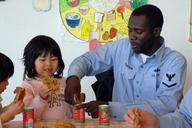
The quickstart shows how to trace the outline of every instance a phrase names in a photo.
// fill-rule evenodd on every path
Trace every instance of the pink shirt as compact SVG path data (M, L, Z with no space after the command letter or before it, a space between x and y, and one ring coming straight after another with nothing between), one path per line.
M25 94L24 101L25 107L33 107L35 112L35 119L53 120L56 119L69 119L73 117L73 110L72 106L65 102L64 99L64 95L65 85L66 87L65 80L66 80L63 76L63 78L58 79L59 85L59 89L56 91L50 92L49 98L46 100L44 100L39 96L40 86L45 86L40 78L31 79L27 79L23 81L22 86L23 87L25 88L26 96Z

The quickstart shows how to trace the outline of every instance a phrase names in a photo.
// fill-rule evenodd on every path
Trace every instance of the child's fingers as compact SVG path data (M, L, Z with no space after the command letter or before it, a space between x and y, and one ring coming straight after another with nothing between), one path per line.
M135 108L131 109L129 109L128 112L129 117L133 120L135 117L134 111L137 109Z
M127 113L127 114L124 115L124 118L127 123L131 125L135 124L134 123L134 119L135 117L134 113L134 109L129 109Z
M126 114L125 116L124 114L124 119L128 124L132 124L133 126L133 119L130 118L128 114Z

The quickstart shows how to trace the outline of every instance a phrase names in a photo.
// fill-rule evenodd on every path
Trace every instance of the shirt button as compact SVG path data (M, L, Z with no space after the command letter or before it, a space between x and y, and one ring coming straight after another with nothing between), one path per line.
M136 81L137 84L139 84L139 81Z
M143 66L140 67L143 68Z
M117 118L116 114L115 116L114 114L113 118Z
M138 98L141 96L137 95L135 96Z

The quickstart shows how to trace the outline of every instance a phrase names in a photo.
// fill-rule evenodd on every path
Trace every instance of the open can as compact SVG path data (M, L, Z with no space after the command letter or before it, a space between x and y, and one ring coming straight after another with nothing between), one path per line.
M99 124L102 125L109 125L110 123L110 109L109 105L99 105Z
M75 122L82 123L86 122L85 121L85 113L84 108L77 108L79 107L77 106L81 104L76 104L74 106L74 118Z
M23 117L23 128L33 128L34 126L34 110L31 106L30 108L24 108Z

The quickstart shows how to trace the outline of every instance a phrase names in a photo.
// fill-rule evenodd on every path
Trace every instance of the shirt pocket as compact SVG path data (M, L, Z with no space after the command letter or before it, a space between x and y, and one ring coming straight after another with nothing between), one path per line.
M124 79L134 79L136 72L136 70L131 66L127 64L124 65L124 67L123 65L121 70L123 71L121 71Z

